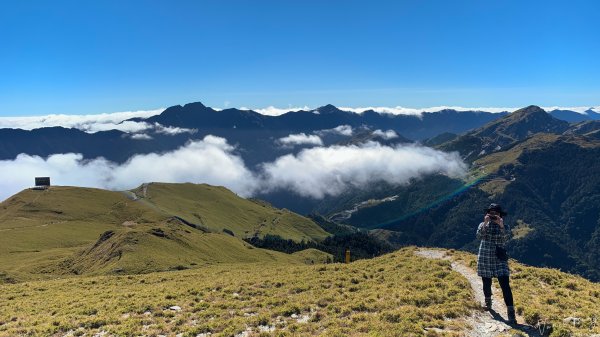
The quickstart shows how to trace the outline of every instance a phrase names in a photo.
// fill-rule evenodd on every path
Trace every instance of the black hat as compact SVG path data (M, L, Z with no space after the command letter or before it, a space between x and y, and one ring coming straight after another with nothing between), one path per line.
M484 213L488 213L489 211L493 211L497 212L503 217L507 215L507 213L503 211L501 206L498 204L493 203L489 205L488 208L484 209Z

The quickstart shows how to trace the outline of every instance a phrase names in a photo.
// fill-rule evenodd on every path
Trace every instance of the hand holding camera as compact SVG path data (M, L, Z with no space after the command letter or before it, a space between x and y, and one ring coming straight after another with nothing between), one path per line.
M484 218L484 221L486 226L489 225L490 222L494 222L498 224L501 228L504 228L503 224L503 220L499 215L491 213L487 213Z

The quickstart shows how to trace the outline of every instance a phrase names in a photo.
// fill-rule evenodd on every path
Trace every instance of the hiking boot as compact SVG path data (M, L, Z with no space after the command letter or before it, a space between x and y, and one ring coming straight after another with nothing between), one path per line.
M485 306L487 310L491 310L492 308L492 298L490 297L485 297Z
M512 324L515 324L516 322L516 316L514 306L507 306L507 312L508 322Z

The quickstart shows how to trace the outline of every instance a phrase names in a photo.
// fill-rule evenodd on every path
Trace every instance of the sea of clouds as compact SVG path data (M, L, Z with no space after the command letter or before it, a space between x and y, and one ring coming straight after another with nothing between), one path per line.
M129 121L128 119L137 118L147 118L161 113L165 108L158 109L84 115L74 115L56 114L41 116L15 117L0 117L0 128L12 128L30 130L38 128L59 126L67 128L74 128L91 133L109 130L118 130L130 133L138 133L162 127L141 121ZM380 113L400 115L412 115L419 116L426 112L435 112L447 109L453 109L459 111L484 111L494 113L517 110L519 108L503 107L477 107L473 108L456 106L443 106L424 108L409 108L398 106L394 107L342 107L338 109L359 113L369 110L373 110ZM280 108L269 106L270 107L252 109L245 107L239 108L243 110L251 110L268 116L278 116L288 112L301 110L319 112L309 107L296 107ZM600 107L565 107L554 106L550 107L542 107L547 111L558 110L569 110L584 114L589 109L600 114ZM192 130L185 130L181 132L189 132Z
M131 189L145 182L191 182L225 186L240 195L246 197L262 192L285 189L304 196L318 199L328 195L337 195L352 187L364 187L382 181L394 184L405 184L426 174L439 173L458 178L466 173L466 166L456 153L447 153L418 145L385 146L372 141L361 145L333 146L318 146L303 149L296 154L283 155L272 162L263 163L258 171L253 171L248 168L241 157L235 153L235 147L222 138L209 135L200 140L192 141L173 151L159 154L155 153L135 155L123 164L117 164L102 158L84 159L82 155L73 153L55 154L46 158L23 154L12 160L0 160L0 174L11 179L0 180L0 201L32 185L34 176L50 176L54 185L80 186L119 190Z

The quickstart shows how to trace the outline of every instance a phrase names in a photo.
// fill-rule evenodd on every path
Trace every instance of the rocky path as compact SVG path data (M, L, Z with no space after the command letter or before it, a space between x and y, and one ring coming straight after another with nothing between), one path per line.
M511 331L516 334L517 330L526 336L537 337L542 335L538 330L525 324L523 318L517 315L517 320L518 324L510 325L508 323L506 313L506 307L502 298L501 292L494 284L493 293L493 306L491 311L483 310L484 298L481 279L473 269L459 262L455 261L442 250L423 248L419 248L416 252L417 255L428 258L435 259L443 259L451 261L451 268L465 277L469 282L475 296L475 300L482 304L482 310L473 312L467 320L473 328L466 335L470 337L483 337L512 336Z

